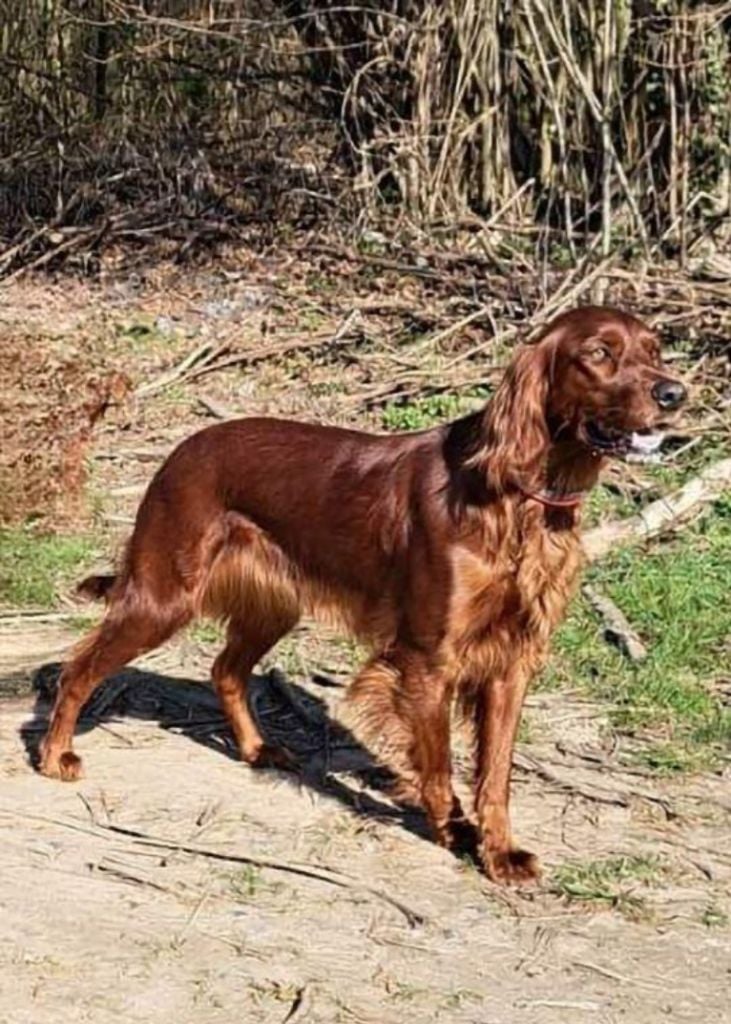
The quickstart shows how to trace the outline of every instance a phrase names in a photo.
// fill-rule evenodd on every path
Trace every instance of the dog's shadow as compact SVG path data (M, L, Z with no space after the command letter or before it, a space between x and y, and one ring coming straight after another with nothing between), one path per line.
M248 705L266 742L289 752L296 767L290 772L273 769L277 776L341 802L357 815L398 825L422 839L431 839L423 811L390 802L387 795L395 780L341 723L331 716L326 701L288 679L276 668L263 675L252 676L248 689ZM162 729L177 732L227 757L238 760L239 755L213 689L204 683L161 675L146 669L128 668L104 681L83 709L76 731L77 735L124 716L157 723ZM33 678L35 701L31 718L22 726L21 735L30 763L37 767L39 743L46 729L62 666L52 662L41 667ZM456 856L476 859L476 833L468 826L461 828ZM338 686L324 677L316 677L322 686Z

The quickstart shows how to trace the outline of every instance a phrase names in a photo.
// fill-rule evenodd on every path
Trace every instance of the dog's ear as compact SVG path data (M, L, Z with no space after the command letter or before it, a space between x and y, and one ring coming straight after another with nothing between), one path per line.
M547 403L557 340L549 333L536 344L522 346L511 362L494 396L486 408L483 426L483 443L471 459L471 464L485 474L485 482L489 490L501 493L510 487L540 487L539 472L544 463L550 441L547 417Z

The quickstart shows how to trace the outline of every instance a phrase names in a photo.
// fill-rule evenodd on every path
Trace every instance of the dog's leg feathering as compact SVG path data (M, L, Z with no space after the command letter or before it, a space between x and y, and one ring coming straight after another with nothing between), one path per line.
M438 670L431 668L423 655L406 648L398 648L369 662L351 684L342 719L368 747L377 759L396 774L397 782L392 793L398 801L423 807L436 842L448 848L454 845L453 824L463 818L462 809L452 787L450 747L450 686Z

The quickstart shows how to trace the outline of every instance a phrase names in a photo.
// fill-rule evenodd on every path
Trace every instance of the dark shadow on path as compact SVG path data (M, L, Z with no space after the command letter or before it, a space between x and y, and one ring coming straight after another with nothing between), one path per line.
M390 772L377 764L357 739L329 714L326 702L308 689L293 682L276 669L264 675L253 675L249 685L249 707L267 743L286 749L297 765L291 773L273 769L279 778L337 800L358 815L395 824L425 840L430 838L424 815L419 809L399 807L384 796L394 780ZM177 732L238 762L238 753L212 687L199 682L166 676L145 669L128 668L102 683L84 708L76 730L77 735L124 716L157 723L163 729ZM46 727L62 665L55 663L42 666L34 677L35 704L30 718L20 732L31 764L37 765L39 743ZM475 835L467 825L457 855L475 857Z

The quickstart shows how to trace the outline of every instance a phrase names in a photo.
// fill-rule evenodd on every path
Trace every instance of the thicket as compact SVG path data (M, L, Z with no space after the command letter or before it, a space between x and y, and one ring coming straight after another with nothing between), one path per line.
M499 225L573 256L590 244L606 252L616 243L664 247L683 256L700 228L707 234L727 222L731 203L731 4L664 0L390 0L384 3L323 0L0 0L0 271L120 237L135 241L176 236L182 244L229 233L245 222L337 218L358 226L390 220L419 227Z

